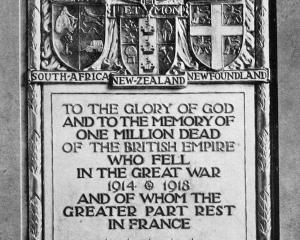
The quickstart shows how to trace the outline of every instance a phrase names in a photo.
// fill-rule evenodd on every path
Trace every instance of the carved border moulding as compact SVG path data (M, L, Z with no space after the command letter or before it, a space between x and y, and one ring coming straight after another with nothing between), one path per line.
M270 91L269 84L259 84L256 88L256 140L256 152L257 190L257 232L259 240L265 240L271 239L271 154L270 147L271 143L270 134Z
M42 208L42 168L42 140L41 121L42 123L41 114L41 87L37 84L32 84L28 86L28 154L28 165L29 187L29 199L28 201L29 211L28 215L29 237L30 240L41 240L43 211Z
M111 81L117 87L138 87L130 84L121 85L119 76L132 76L133 82L138 75L164 78L179 77L173 84L148 86L146 87L186 87L187 84L200 83L252 83L256 85L256 138L257 230L257 240L271 240L271 225L272 221L271 190L270 111L270 82L269 27L269 0L249 0L227 1L212 5L212 1L165 1L174 6L174 12L166 17L157 6L137 5L138 14L146 21L130 21L130 12L125 14L122 8L128 1L117 0L105 1L89 1L85 9L77 1L41 0L28 0L28 72L27 101L28 109L28 152L29 200L28 232L30 240L42 240L43 203L42 174L42 88L45 83L102 83L107 84ZM97 14L98 18L96 33L91 33L78 18L77 14L82 14L88 19L93 14ZM218 24L218 31L224 31L225 36L213 36L213 24ZM159 37L155 36L154 25L159 29L170 29ZM138 29L142 29L150 41L140 40ZM217 22L212 17L219 9L223 13L217 18L221 22ZM69 16L69 26L64 26L64 16ZM232 35L226 35L227 29L232 30ZM94 8L99 4L102 8ZM153 39L162 39L160 42ZM143 56L137 59L136 55ZM71 8L65 6L76 6Z
M28 232L30 240L42 240L42 219L43 215L42 210L42 174L41 170L42 162L42 152L41 109L42 104L41 99L41 86L38 84L28 84L27 89L28 122L28 176L29 180L28 185L29 185L28 204L29 209L28 214ZM28 65L29 69L39 70L41 62L41 34L40 30L41 26L41 7L40 0L29 1L28 11L29 27L28 57Z

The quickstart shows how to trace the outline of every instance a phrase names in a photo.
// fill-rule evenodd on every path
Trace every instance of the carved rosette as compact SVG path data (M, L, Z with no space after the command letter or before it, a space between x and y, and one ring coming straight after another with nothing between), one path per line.
M261 84L256 87L256 134L257 144L256 148L257 182L257 228L258 240L271 240L271 188L270 186L271 182L271 169L270 134L270 101L269 84Z

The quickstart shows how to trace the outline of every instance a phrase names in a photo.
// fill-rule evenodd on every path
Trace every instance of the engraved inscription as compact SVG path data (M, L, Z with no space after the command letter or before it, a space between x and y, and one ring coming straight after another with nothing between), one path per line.
M75 0L28 0L29 45L28 56L28 187L28 238L35 240L85 239L96 240L114 240L122 238L126 240L218 240L228 239L271 240L273 222L271 181L272 167L271 143L273 135L270 122L270 84L271 78L269 50L269 0Z

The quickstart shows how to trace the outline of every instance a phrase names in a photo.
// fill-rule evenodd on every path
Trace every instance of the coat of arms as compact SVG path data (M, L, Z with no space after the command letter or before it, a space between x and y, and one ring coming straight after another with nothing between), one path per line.
M80 3L64 1L57 1L52 4L52 26L53 46L56 54L63 63L71 68L78 70L81 70L89 66L99 58L103 50L105 38L105 5L93 3Z
M127 70L132 74L146 74L150 75L155 74L166 74L173 64L176 50L176 14L172 14L171 9L168 5L163 5L157 6L153 0L146 0L132 7L132 11L135 11L139 14L126 15L123 11L120 17L120 36L122 61ZM163 10L168 7L170 14L163 15Z
M191 4L190 11L190 38L192 50L200 62L210 68L216 70L220 70L232 63L238 56L240 52L243 43L244 7L244 3L224 3L196 2Z

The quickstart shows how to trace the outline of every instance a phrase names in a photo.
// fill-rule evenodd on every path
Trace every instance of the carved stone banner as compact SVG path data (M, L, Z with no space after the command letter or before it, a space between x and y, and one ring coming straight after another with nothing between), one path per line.
M208 1L156 0L28 0L28 123L28 235L30 240L120 240L202 240L270 240L274 238L273 220L277 213L273 211L276 198L272 192L272 143L277 143L272 134L270 112L274 68L270 68L269 41L269 1L263 0Z

